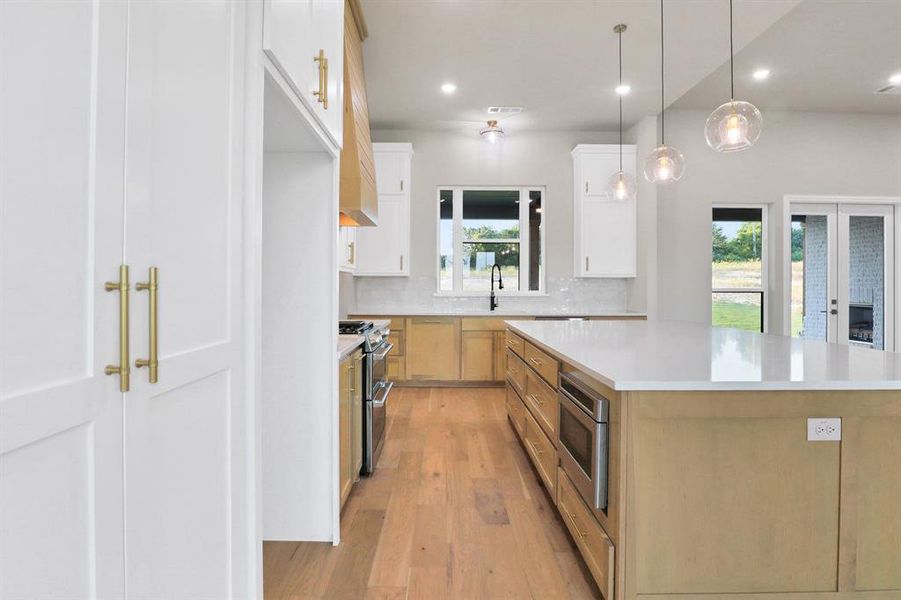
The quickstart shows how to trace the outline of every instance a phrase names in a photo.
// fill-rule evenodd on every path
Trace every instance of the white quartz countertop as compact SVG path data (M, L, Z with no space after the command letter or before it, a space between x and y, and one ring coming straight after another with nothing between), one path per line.
M351 334L339 334L337 345L338 359L340 360L353 352L357 348L363 344L365 338L361 335Z
M541 317L565 319L575 317L645 317L647 313L627 311L558 311L536 310L506 310L499 308L493 312L486 309L476 310L469 309L457 310L428 310L419 308L408 310L399 309L388 312L384 311L367 312L363 311L356 311L352 315L377 316L439 316L462 317L494 317L498 318L517 317Z
M901 354L845 345L803 340L778 335L754 333L684 322L660 321L521 321L510 320L507 325L530 341L560 357L616 390L890 390L901 389Z

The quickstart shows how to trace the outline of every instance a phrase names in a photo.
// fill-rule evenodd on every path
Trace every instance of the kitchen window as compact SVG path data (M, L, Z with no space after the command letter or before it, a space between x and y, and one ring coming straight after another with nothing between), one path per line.
M490 291L492 265L499 265L503 279L504 289L500 294L534 294L544 292L544 265L543 214L544 187L461 187L443 186L438 189L438 292L446 294L475 295Z
M766 328L766 289L767 277L766 214L765 207L760 205L742 206L714 206L712 217L712 324L717 327L724 327L763 332Z

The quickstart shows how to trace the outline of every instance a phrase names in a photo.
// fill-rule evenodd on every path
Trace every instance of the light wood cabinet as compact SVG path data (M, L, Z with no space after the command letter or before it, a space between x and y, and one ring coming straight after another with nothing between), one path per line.
M506 380L516 389L519 394L525 394L527 373L528 370L525 364L518 356L508 349L506 352Z
M637 200L618 201L607 196L606 189L610 177L619 170L619 145L578 145L572 152L574 168L573 230L574 250L574 271L577 277L593 278L612 277L634 277L636 273L637 241ZM623 169L634 177L636 170L636 146L624 144L623 149Z
M591 512L581 499L577 491L562 468L558 468L557 487L558 485L557 506L565 524L571 534L604 598L613 599L614 590L615 548L610 538L593 517Z
M343 507L352 487L354 480L352 475L353 461L353 418L352 414L353 390L354 356L352 355L343 359L339 365L339 485L341 506Z
M533 344L526 342L524 357L526 364L542 377L546 381L551 385L556 387L559 367L558 361Z
M453 317L413 317L406 320L406 348L407 352L406 369L407 378L411 380L446 381L460 380L460 320Z
M524 436L526 425L526 418L525 416L526 408L518 394L513 387L508 385L506 391L505 403L508 414L516 430L520 437Z
M360 227L357 232L357 241L359 254L355 272L357 276L409 276L410 240L410 174L413 149L410 143L373 144L373 153L377 173L383 173L377 176L378 202L378 227Z
M495 342L496 334L491 331L462 331L462 340L461 369L462 379L466 381L495 381Z
M525 423L524 444L529 455L552 499L556 502L557 470L558 462L556 448L537 422L530 411L526 409L524 413Z
M525 356L525 343L522 338L511 331L507 330L505 334L505 347L523 359Z
M504 331L494 331L494 374L493 379L498 382L502 382L505 380L506 366L506 337Z
M527 369L526 378L526 389L523 398L527 406L556 447L558 420L558 402L555 389L551 387L531 369Z

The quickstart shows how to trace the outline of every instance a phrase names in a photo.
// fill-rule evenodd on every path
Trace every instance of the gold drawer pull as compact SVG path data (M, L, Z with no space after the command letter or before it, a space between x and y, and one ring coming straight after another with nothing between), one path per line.
M324 54L324 50L320 49L318 56L314 56L314 61L318 63L319 79L319 90L312 93L316 96L318 101L322 103L324 109L328 109L328 60Z
M119 282L106 282L104 288L107 292L119 292L119 365L106 365L104 371L105 375L119 375L120 392L128 392L130 388L129 330L129 267L124 264L120 266Z
M544 363L540 360L530 356L529 361L537 366L539 366Z
M588 533L581 530L579 526L574 513L567 511L567 513L576 531L579 538L584 540L587 537Z
M149 371L149 383L158 383L158 267L150 267L148 281L136 283L135 288L138 291L149 291L149 359L136 359L135 366L138 368L148 367Z
M527 398L540 405L543 406L545 402L541 399L535 395L531 393L527 395Z

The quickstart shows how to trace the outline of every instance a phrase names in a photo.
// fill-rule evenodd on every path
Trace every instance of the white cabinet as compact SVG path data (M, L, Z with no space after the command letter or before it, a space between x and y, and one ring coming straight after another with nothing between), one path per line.
M354 272L356 265L356 237L357 227L342 227L339 227L338 243L339 271Z
M242 238L239 220L244 204L243 155L244 106L245 6L230 0L198 2L73 2L0 2L0 124L0 255L3 259L0 283L0 576L0 597L89 598L146 598L229 597L250 586L242 579L255 554L245 525L254 522L253 508L243 501L254 482L247 468L248 405L244 372ZM149 267L158 267L158 286L149 286Z
M407 143L375 143L373 147L376 168L378 197L378 227L358 227L356 233L357 250L355 274L371 276L409 276L410 228L410 178L412 154L412 145Z
M610 177L619 170L619 145L578 145L572 152L574 167L574 221L573 225L574 253L574 273L576 277L593 278L615 278L634 277L636 273L637 235L637 200L623 202L607 197L606 188ZM636 150L634 145L623 145L623 170L635 177Z
M263 44L265 52L302 100L322 124L339 147L343 144L343 122L344 0L266 0L264 4L264 31ZM319 61L320 56L328 62Z

